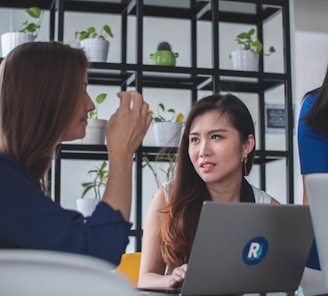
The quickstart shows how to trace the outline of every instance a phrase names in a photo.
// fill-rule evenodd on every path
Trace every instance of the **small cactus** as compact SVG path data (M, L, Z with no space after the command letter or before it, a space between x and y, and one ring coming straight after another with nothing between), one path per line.
M157 51L164 50L172 51L172 47L171 46L168 42L163 41L159 43L157 47Z

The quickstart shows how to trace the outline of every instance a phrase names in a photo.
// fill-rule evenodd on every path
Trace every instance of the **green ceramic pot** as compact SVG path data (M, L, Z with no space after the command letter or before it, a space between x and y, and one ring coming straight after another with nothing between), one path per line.
M169 50L160 50L150 54L150 58L152 59L154 65L173 66L177 65L176 64L176 58L180 55L177 53L175 53Z

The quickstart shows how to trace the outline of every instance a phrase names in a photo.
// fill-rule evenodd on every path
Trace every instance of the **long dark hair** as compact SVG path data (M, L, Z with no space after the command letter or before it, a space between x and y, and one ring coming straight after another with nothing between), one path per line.
M249 111L244 103L236 97L230 94L222 95L216 94L204 98L198 101L192 108L186 120L183 134L179 148L177 153L175 177L171 185L168 203L162 212L161 219L161 237L162 239L161 250L164 262L172 269L187 262L191 249L202 204L204 200L210 200L211 197L206 185L196 172L190 159L188 154L189 144L189 136L191 125L196 117L209 111L217 110L218 114L227 114L232 125L238 130L241 142L245 142L250 134L254 135L254 124ZM249 173L252 167L255 154L255 144L253 149L248 156L247 167ZM243 173L241 169L241 178Z
M322 132L328 131L328 115L327 117L328 111L328 66L327 71L322 84L321 87L312 90L308 92L304 95L303 100L311 94L318 94L314 102L309 111L304 118L305 122L308 126L319 130Z
M2 62L0 68L0 117L1 139L1 152L15 159L23 169L28 177L41 189L47 191L45 176L50 166L55 148L79 101L83 85L83 78L88 66L87 58L82 50L73 48L58 42L33 42L23 44L15 48Z

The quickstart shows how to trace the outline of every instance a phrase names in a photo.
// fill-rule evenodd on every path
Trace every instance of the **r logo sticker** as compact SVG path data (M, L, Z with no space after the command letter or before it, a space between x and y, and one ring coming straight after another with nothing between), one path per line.
M243 257L243 261L248 265L255 265L261 262L265 257L268 251L268 244L267 240L263 237L256 237L254 238L253 238L248 242L244 248L242 256Z

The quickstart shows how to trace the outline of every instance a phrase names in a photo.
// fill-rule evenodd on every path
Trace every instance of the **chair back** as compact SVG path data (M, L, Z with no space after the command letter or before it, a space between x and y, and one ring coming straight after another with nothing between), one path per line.
M0 289L2 295L46 296L69 296L73 295L86 296L94 295L101 296L121 295L124 296L136 296L137 292L128 280L122 276L114 272L115 266L103 260L88 256L68 253L36 250L0 250Z
M141 252L136 252L132 253L126 253L122 255L121 261L116 270L117 271L127 277L134 286L137 287L138 283L139 275L139 271L141 255Z

